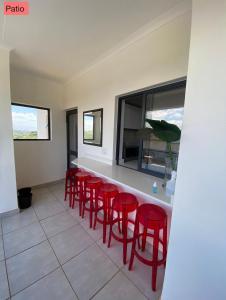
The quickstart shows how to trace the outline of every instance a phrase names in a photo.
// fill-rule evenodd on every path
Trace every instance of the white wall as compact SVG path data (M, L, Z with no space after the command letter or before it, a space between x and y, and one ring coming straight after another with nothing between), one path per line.
M12 101L22 103L46 107L51 109L51 141L14 141L15 151L16 173L18 187L39 185L45 183L61 179L64 177L66 166L66 116L62 106L63 88L62 84L24 72L12 69L11 72L11 87Z
M12 128L11 108L10 89L9 57L9 51L4 49L0 49L0 214L14 210L18 208L17 201L15 172L14 155L13 143Z
M78 107L78 126L79 130L78 143L78 152L79 156L86 156L104 161L110 163L115 159L113 141L114 137L115 97L121 94L184 76L187 74L188 53L190 33L190 13L186 13L146 35L122 50L116 54L111 56L95 66L78 78L76 78L66 85L66 108ZM82 111L95 109L104 107L103 118L103 148L86 145L83 145L82 138Z
M167 266L162 300L173 300L177 299L190 300L201 300L226 299L226 91L225 87L226 79L226 0L213 1L209 0L193 0L192 26L187 88L186 93L184 122L180 149L178 175L172 221Z

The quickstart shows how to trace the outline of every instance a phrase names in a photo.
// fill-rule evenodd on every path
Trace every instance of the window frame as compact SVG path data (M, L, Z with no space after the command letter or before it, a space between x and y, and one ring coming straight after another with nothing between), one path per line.
M187 77L182 77L177 79L171 80L167 82L163 82L137 91L133 91L117 96L116 95L117 114L116 140L116 144L115 157L116 165L126 168L131 169L130 167L126 166L120 164L119 158L120 152L121 130L122 107L123 100L124 101L132 96L142 96L142 115L141 126L144 126L145 122L146 100L146 98L149 93L152 94L169 90L182 87L185 87L186 91ZM162 174L154 171L146 170L141 167L142 159L143 140L140 139L139 147L138 164L138 168L132 170L150 175L159 178L163 178Z
M17 106L33 108L38 109L46 110L48 113L48 138L46 139L12 139L15 141L50 141L51 139L51 123L50 112L50 108L49 108L38 106L26 104L14 102L11 102L11 106L13 105Z

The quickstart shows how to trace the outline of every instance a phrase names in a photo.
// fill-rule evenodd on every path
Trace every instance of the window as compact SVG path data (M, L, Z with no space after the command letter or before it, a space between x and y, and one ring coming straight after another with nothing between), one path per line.
M94 115L87 114L85 115L84 116L84 140L94 140Z
M13 132L13 136L14 140L50 140L50 111L48 108L44 108L27 105L13 103L11 107L12 111Z
M164 177L168 170L169 161L168 156L168 151L165 143L159 139L153 134L141 137L139 135L139 129L146 127L150 127L149 123L144 119L163 120L176 125L181 129L183 124L184 105L186 81L179 81L173 83L157 86L147 90L125 96L119 99L118 135L117 151L116 156L118 165L133 169L159 177ZM177 141L172 144L172 149L176 162L179 152L180 141Z

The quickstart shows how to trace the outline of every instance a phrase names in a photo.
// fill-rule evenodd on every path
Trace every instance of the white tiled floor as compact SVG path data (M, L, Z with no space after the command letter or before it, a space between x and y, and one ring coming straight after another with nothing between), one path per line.
M133 271L128 272L128 263L125 267L122 262L122 245L113 239L110 250L102 242L102 230L101 225L97 225L96 232L89 228L88 218L82 219L78 216L78 208L72 210L68 208L68 202L64 203L64 187L63 182L49 187L33 190L33 206L19 214L2 219L0 229L0 299L31 300L58 300L87 299L104 300L118 299L140 300L145 299L158 300L160 296L164 274L164 267L158 270L157 292L151 292L151 269L135 259ZM130 256L130 245L128 251L128 261Z

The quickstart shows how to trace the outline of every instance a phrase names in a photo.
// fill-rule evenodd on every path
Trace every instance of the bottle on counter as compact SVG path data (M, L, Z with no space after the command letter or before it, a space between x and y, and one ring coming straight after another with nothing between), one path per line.
M176 181L176 177L177 173L174 171L173 170L171 178L168 182L167 180L166 189L166 196L171 197L174 195Z
M157 193L158 191L158 189L157 182L154 182L152 187L152 191L153 193Z

